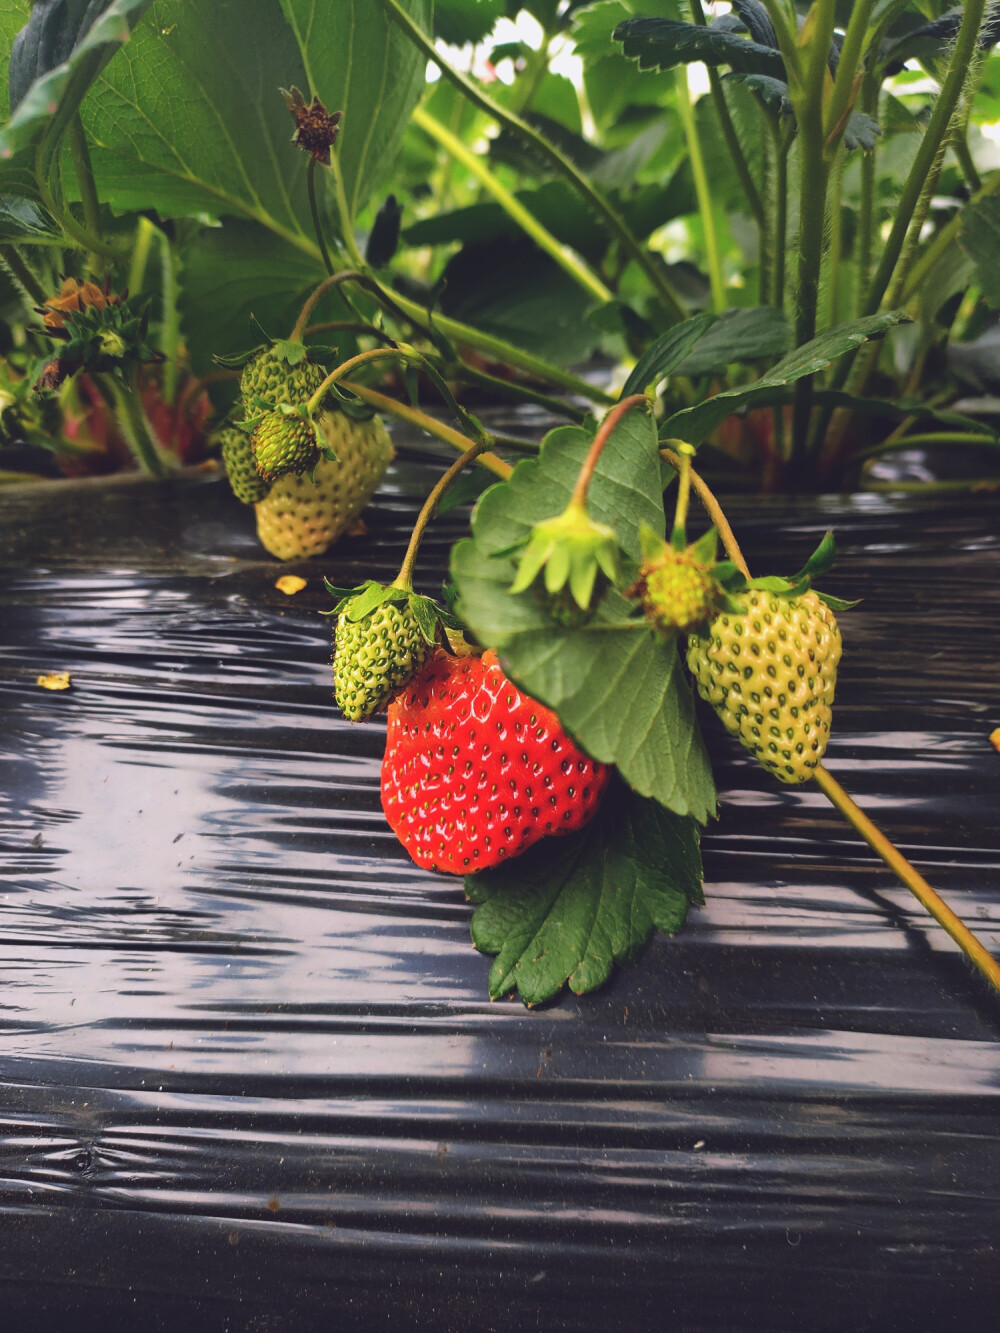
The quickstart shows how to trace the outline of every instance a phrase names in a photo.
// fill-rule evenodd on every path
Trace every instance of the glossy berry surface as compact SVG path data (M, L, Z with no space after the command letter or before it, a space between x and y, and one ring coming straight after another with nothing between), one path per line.
M568 738L555 713L523 693L505 676L493 651L459 659L435 651L421 673L389 704L387 746L382 768L382 803L389 825L420 867L458 874L476 872L516 856L543 837L569 833L585 825L597 811L612 769L589 758Z

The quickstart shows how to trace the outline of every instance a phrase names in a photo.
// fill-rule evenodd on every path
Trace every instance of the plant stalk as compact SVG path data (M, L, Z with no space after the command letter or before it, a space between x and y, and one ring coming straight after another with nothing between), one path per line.
M596 275L570 249L559 242L509 190L502 184L480 156L472 152L462 141L422 108L418 106L412 114L412 121L473 175L504 210L527 233L540 249L546 253L588 293L603 303L613 301L614 295Z
M943 928L970 960L996 992L1000 993L1000 966L982 944L908 861L862 811L824 766L820 763L815 770L814 780L830 801L915 896L924 908Z
M497 104L468 78L448 65L428 37L395 0L380 0L388 15L409 38L440 70L442 75L484 112L517 135L550 162L563 177L569 181L622 247L644 272L665 311L675 323L685 319L685 311L653 255L638 241L619 214L591 183L559 149L521 118Z
M327 245L318 205L315 182L317 163L316 159L311 157L307 169L307 190L311 216L315 234L324 266L328 274L333 274L334 269Z
M643 394L633 394L623 399L608 411L601 422L577 478L571 498L571 504L586 506L587 492L602 450L618 422L634 407L641 405L646 411L651 407L650 400Z
M410 540L398 576L394 582L395 586L407 589L412 588L412 572L424 533L433 516L442 497L454 481L467 466L481 456L485 447L484 443L475 443L452 464L432 489L420 511L411 534Z
M0 242L0 263L17 285L21 287L29 299L42 306L48 298L48 294L34 274L18 253L12 244Z
M473 442L456 430L420 411L355 381L342 381L343 388L381 412L394 416L445 442L464 453L472 446ZM511 466L494 454L488 452L479 454L476 461L503 480L507 479L513 470Z
M726 308L726 295L717 230L708 179L692 107L686 65L680 65L675 74L676 100L692 170L704 237L714 313L722 313Z
M731 526L721 506L706 481L691 467L689 473L691 484L717 531L729 558L749 582L751 577L750 572ZM660 456L680 474L682 466L681 456L669 447L661 447Z
M144 412L138 389L129 389L107 373L95 377L114 405L116 419L131 454L139 469L156 479L164 479L173 470L173 463L159 444Z
M68 139L75 173L79 187L85 225L95 238L101 240L100 205L86 135L79 112L76 112L68 124Z
M172 405L176 395L180 341L179 287L177 275L176 260L170 239L164 231L160 231L162 270L162 301L163 313L161 339L161 349L166 358L163 370L163 397L165 402Z

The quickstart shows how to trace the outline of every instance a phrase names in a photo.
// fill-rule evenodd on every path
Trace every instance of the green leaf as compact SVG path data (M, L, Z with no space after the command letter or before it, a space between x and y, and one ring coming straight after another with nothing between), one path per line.
M498 19L504 16L507 10L506 0L435 0L433 16L433 35L452 45L477 44L490 35Z
M656 340L643 354L630 374L621 394L622 398L645 391L647 387L660 381L677 369L696 345L707 333L718 317L709 312L704 312L674 326Z
M987 301L993 306L1000 306L1000 265L997 260L1000 255L1000 199L992 195L976 203L968 204L961 212L961 244L976 266L976 279Z
M708 374L721 374L731 365L738 362L768 359L787 353L791 338L791 331L784 313L771 307L764 306L751 309L729 311L724 313L699 342L696 348L677 368L677 374L693 377Z
M281 8L296 38L311 94L317 94L329 110L345 112L337 147L350 215L353 219L389 174L411 114L425 87L426 60L375 0L280 0ZM401 6L425 32L430 26L433 0L400 0ZM243 0L237 7L241 16L250 6ZM213 10L220 0L212 0Z
M605 984L614 968L632 962L656 928L673 935L684 925L690 904L702 902L702 872L696 821L674 815L613 781L595 818L583 829L567 837L543 839L519 859L466 879L466 894L477 907L471 923L472 941L481 952L497 955L489 976L490 997L499 998L516 989L526 1004L538 1004L555 997L566 983L579 995Z
M229 219L223 227L204 228L184 247L180 307L184 334L197 372L209 370L215 356L241 352L260 340L261 327L269 337L286 337L307 294L325 275L321 264L290 244L278 240L261 225ZM347 319L351 317L338 297L333 299L316 318Z
M861 112L853 112L850 116L844 133L843 140L845 148L850 151L860 147L865 152L873 151L882 132L878 122L871 117Z
M789 115L794 112L789 95L787 82L782 78L773 77L765 74L730 72L723 77L728 82L741 84L754 94L764 107L781 115Z
M42 157L31 165L59 192L58 181L51 179L58 170L60 140L95 79L122 45L128 42L135 25L153 0L100 0L86 5L57 0L52 4L37 5L13 45L10 63L10 98L14 113L0 132L0 187L32 198L35 190L28 182L29 158L43 139Z
M473 517L473 537L457 544L452 553L452 577L458 592L457 612L482 643L496 648L508 673L531 695L555 710L566 728L595 759L616 764L630 786L682 815L691 814L703 822L714 813L716 801L709 763L695 718L691 693L674 642L657 637L641 620L632 618L635 606L610 589L584 625L564 625L552 616L545 595L533 588L513 597L509 590L516 574L516 560L507 554L514 543L526 538L537 522L565 510L592 438L588 431L566 426L547 435L538 458L519 463L510 479L485 492ZM644 522L662 537L665 524L654 422L644 411L631 411L616 425L602 453L588 492L588 510L595 520L612 526L627 556L640 559L640 524Z
M724 391L697 405L677 412L663 426L661 434L676 437L698 445L730 415L758 402L768 400L774 391L822 369L843 354L882 334L891 326L907 320L905 312L893 311L838 325L789 354L757 381L747 386Z
M10 241L28 244L54 244L62 240L61 234L52 225L49 220L30 199L0 195L0 241Z
M703 27L662 18L634 18L621 23L614 31L614 39L622 43L626 56L637 59L642 69L668 70L679 65L700 61L711 66L726 65L739 72L765 74L781 79L785 79L785 68L779 52L732 33L712 27Z

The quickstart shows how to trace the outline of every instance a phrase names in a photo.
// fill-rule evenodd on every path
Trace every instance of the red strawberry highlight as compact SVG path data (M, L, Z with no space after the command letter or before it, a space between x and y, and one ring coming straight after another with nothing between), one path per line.
M556 714L519 690L504 674L492 649L480 657L452 657L441 651L432 654L423 670L389 705L387 743L381 782L383 808L392 829L419 867L461 875L485 869L518 855L542 837L571 833L586 824L597 811L612 769L587 757L567 736Z

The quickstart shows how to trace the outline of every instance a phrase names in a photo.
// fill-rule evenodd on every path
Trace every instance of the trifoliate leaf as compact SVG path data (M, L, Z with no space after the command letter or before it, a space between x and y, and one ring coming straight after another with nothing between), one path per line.
M690 904L702 903L702 873L697 824L692 818L676 816L614 781L593 821L573 835L543 839L517 860L465 879L467 897L477 906L470 931L478 950L497 955L490 972L489 993L495 999L517 990L526 1004L539 1004L558 994L566 982L578 994L595 989L607 981L614 967L633 961L655 928L673 934L684 925Z

